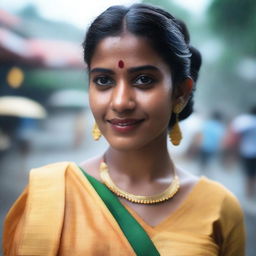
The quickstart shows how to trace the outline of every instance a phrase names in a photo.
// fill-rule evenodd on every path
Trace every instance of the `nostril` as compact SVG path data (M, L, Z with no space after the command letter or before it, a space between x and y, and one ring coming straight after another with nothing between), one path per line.
M134 109L136 105L135 101L133 100L129 100L128 105L129 105L129 109Z
M134 91L132 87L130 87L128 82L123 80L122 80L118 82L117 85L112 92L111 102L111 106L113 110L119 113L125 112L126 111L130 111L134 109L136 105Z
M112 110L116 112L121 113L128 111L131 111L135 109L136 105L135 101L131 99L127 98L125 99L113 99L112 103L111 101L111 106Z

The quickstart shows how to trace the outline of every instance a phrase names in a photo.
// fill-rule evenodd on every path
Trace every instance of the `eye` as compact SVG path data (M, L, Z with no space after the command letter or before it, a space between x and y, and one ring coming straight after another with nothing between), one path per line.
M142 75L138 76L134 81L134 84L137 86L142 86L151 85L155 80L151 77L147 75Z
M114 84L113 78L112 80L110 77L106 76L97 76L99 77L95 77L93 80L94 83L98 86L109 86Z

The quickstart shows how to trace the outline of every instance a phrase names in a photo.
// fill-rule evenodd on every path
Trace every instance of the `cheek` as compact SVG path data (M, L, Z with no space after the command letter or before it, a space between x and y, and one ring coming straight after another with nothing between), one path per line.
M89 93L89 105L92 112L94 115L95 109L95 108L97 105L96 103L95 105L94 93L92 89L91 88L90 86L88 91Z
M164 126L169 123L169 121L171 114L171 102L169 98L169 97L164 98L162 97L153 104L151 104L150 109L151 107L151 111L150 111L153 118L157 120L158 123L164 125Z
M154 113L157 115L162 112L163 116L165 114L171 113L172 99L172 91L170 88L166 88L166 89L152 91L152 93L150 94L141 96L143 99L144 104L147 105L147 109L150 110L149 113Z
M95 90L90 88L89 91L89 102L91 110L95 118L96 118L96 116L100 110L101 106L101 102L97 93Z
M109 100L109 94L106 92L100 92L95 89L96 88L89 88L89 101L90 107L94 117L97 122L100 122L104 116L105 115Z
M148 127L151 132L154 130L156 132L162 131L167 128L171 117L171 95L170 91L163 91L158 93L151 97L150 96L144 97L144 104L145 102L144 108L146 112L148 115L150 122L148 123L149 127Z

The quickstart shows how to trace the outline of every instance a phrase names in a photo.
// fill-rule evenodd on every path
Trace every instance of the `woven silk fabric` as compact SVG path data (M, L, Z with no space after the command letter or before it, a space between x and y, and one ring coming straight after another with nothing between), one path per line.
M75 163L66 162L53 164L32 170L30 174L30 180L28 186L10 210L5 221L3 238L4 256L19 255L41 255L82 256L86 255L101 256L119 255L129 256L135 254L129 243L115 220L103 202ZM161 255L166 256L244 256L244 227L242 211L235 197L221 185L202 177L179 208L162 222L154 227L149 225L135 212L127 206L125 206L142 226L151 238ZM36 210L32 208L36 204Z

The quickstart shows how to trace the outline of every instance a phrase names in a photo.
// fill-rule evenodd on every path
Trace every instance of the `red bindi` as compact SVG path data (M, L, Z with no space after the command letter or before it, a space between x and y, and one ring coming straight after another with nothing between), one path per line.
M118 65L119 68L124 68L124 62L121 60L119 60Z

